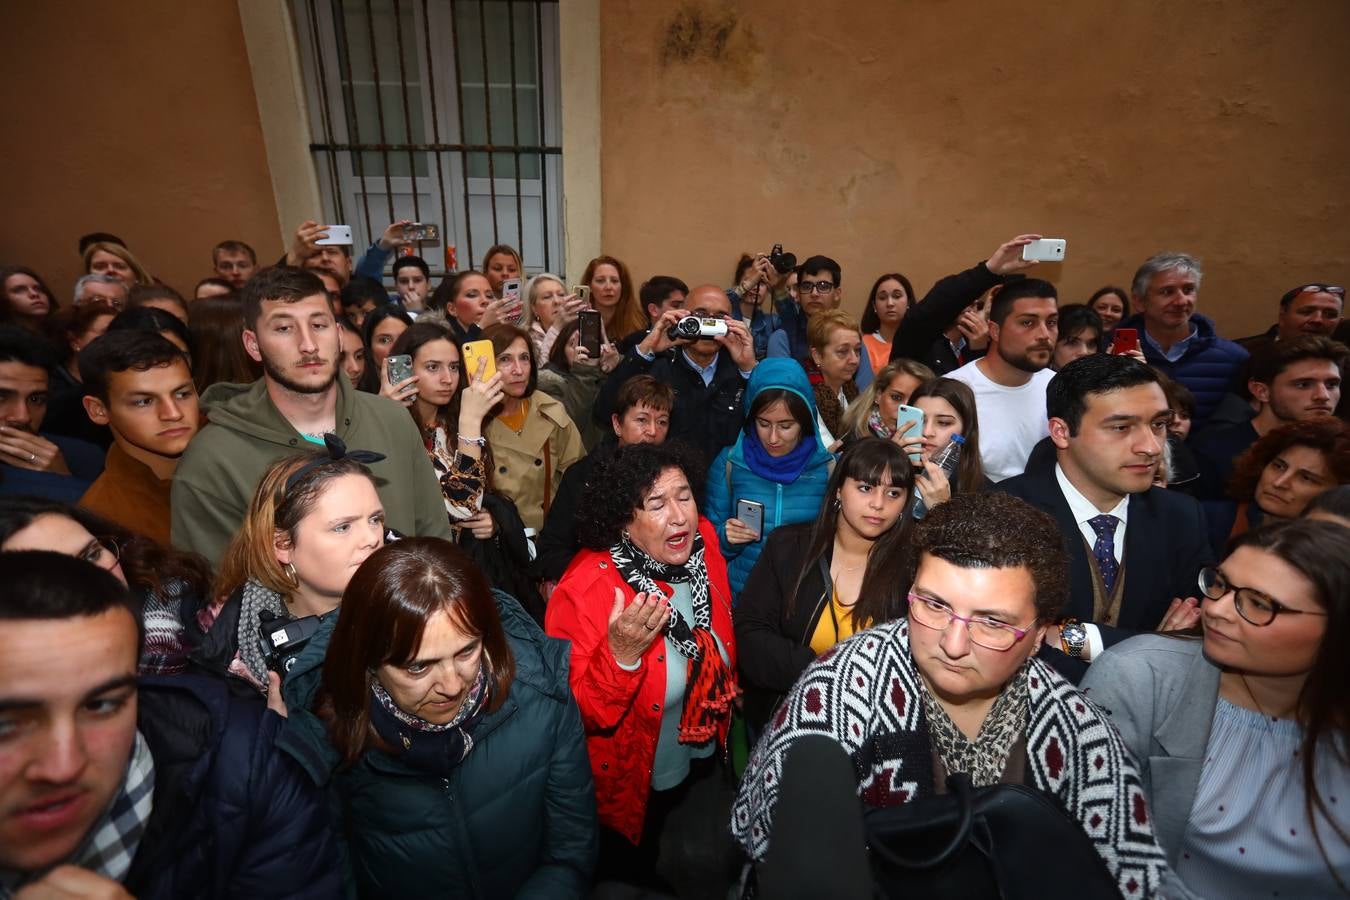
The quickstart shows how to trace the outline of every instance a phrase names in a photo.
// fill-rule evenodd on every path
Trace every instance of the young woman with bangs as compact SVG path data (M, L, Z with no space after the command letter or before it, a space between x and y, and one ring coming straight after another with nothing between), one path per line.
M746 716L753 733L760 731L779 702L814 658L857 631L902 616L906 603L905 549L913 531L913 466L896 443L869 436L852 442L839 458L827 487L824 501L814 521L782 526L767 537L765 547L745 583L736 612L735 627L744 682Z

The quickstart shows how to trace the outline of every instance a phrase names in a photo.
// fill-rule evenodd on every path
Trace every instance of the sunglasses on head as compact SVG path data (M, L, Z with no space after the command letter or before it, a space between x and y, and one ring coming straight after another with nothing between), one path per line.
M1328 293L1343 298L1345 294L1345 289L1343 286L1327 284L1318 284L1314 283L1305 285L1294 289L1288 292L1285 296L1285 303L1300 295L1310 293Z

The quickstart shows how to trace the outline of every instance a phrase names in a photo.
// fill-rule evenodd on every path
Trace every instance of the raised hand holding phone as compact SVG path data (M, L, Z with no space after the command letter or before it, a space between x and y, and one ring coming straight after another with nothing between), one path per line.
M405 406L410 406L416 401L418 394L417 388L418 378L412 371L412 360L408 354L390 355L386 360L386 364L381 370L381 385L380 394Z

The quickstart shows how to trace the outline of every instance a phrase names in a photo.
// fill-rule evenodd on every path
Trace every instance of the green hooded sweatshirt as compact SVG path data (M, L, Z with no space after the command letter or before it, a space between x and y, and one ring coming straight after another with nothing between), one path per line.
M216 567L242 522L253 495L267 468L282 457L323 449L301 436L272 404L263 378L250 385L222 383L211 386L202 396L202 408L211 421L191 442L175 473L171 493L173 546L202 554ZM406 410L380 396L358 392L340 372L337 380L336 433L349 448L384 453L385 459L370 465L385 510L387 526L407 535L450 538L448 518L438 481L417 428Z

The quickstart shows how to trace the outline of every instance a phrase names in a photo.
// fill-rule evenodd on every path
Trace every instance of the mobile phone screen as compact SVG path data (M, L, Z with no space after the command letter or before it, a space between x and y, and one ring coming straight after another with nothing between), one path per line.
M582 310L578 313L579 327L579 344L587 349L593 360L598 360L600 355L601 335L601 316L598 311L590 310Z

